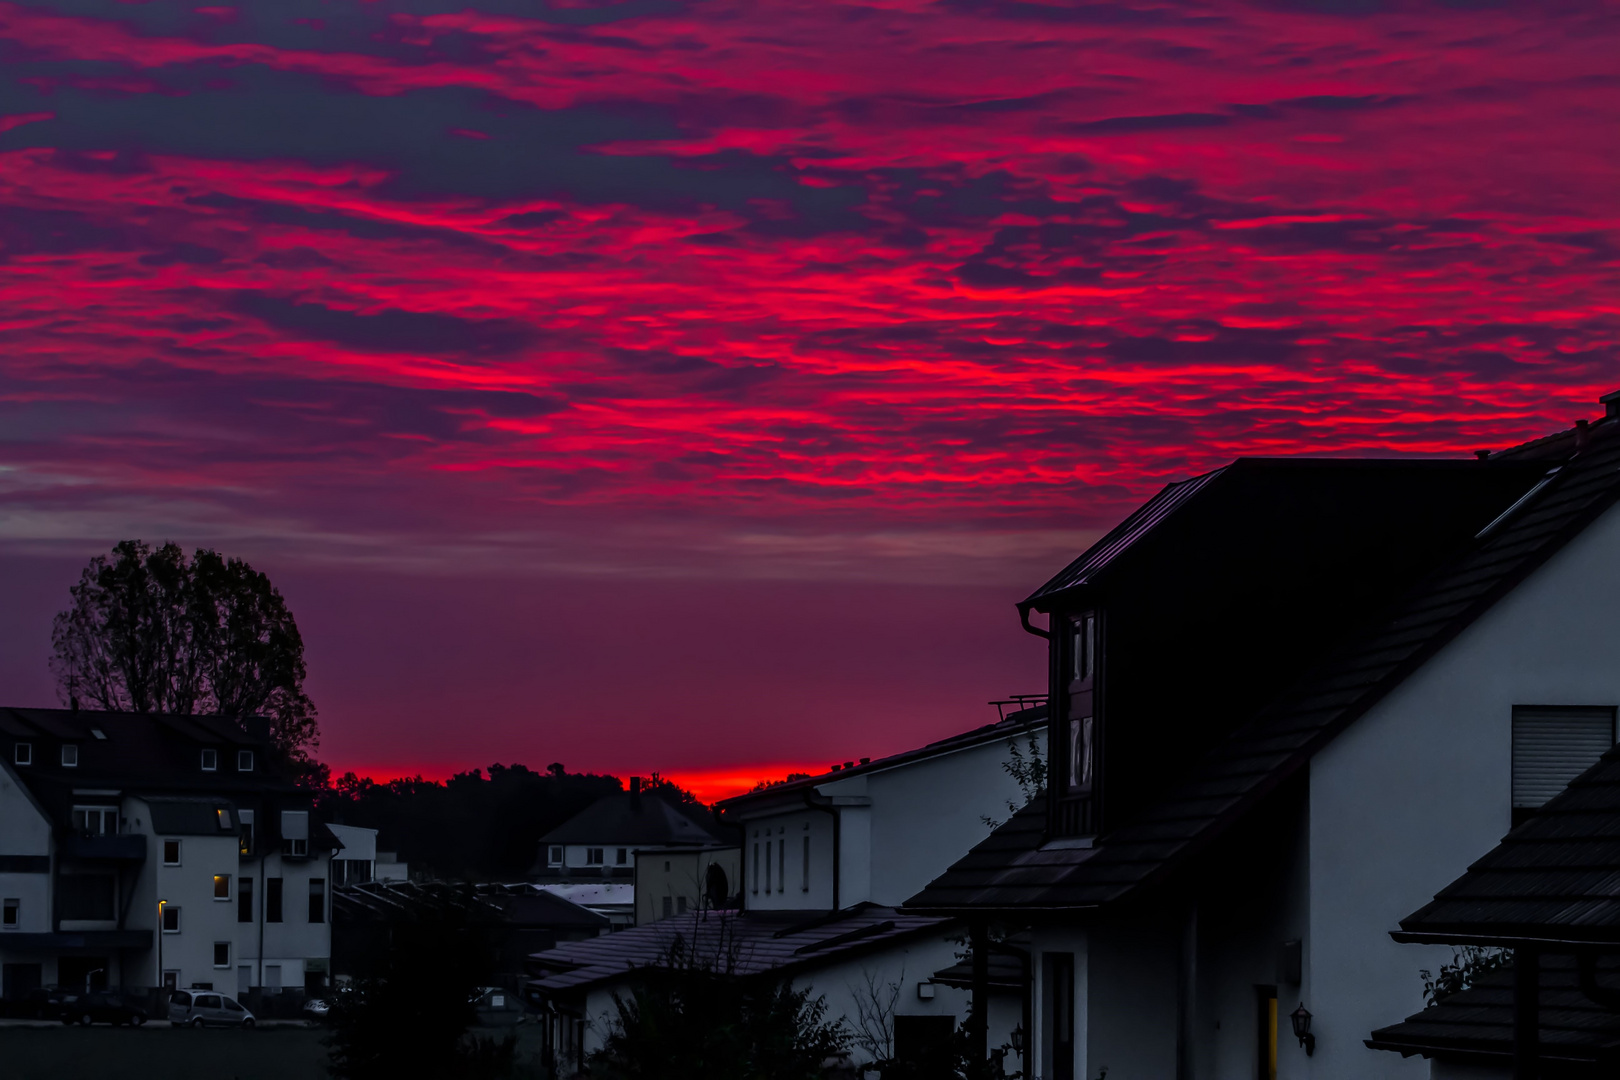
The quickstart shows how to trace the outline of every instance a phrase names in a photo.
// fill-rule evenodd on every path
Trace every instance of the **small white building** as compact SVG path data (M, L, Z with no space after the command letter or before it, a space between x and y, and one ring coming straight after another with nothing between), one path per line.
M1604 419L1478 461L1250 459L1168 487L1023 603L1024 626L1049 640L1054 768L1049 791L904 905L905 911L1026 927L1031 963L1026 988L1032 1073L1048 1080L1200 1080L1422 1080L1427 1063L1367 1048L1370 1032L1422 1005L1421 970L1451 962L1450 947L1398 945L1389 932L1615 742L1620 663L1620 395L1610 395Z
M311 796L270 772L263 742L224 717L117 714L75 710L0 709L0 953L6 997L18 997L36 986L149 988L206 986L227 992L323 986L330 959L330 885L327 855L337 844L311 817Z
M829 1020L843 1020L860 1036L851 1056L854 1063L924 1053L946 1040L966 1013L967 994L950 974L962 954L961 925L949 918L907 916L894 908L983 837L1026 798L1007 766L1012 760L1041 757L1045 709L1038 706L982 728L891 757L844 764L825 774L779 784L718 804L719 818L743 834L740 903L723 910L699 906L610 937L564 945L531 958L532 966L546 973L529 984L527 995L548 1010L550 1044L561 1064L576 1066L600 1045L615 1016L613 998L625 991L633 966L656 960L678 933L690 942L736 944L746 974L776 975L826 1000ZM1006 1038L1020 1021L1014 992L992 1019ZM882 1023L863 1020L877 1004L887 1011Z

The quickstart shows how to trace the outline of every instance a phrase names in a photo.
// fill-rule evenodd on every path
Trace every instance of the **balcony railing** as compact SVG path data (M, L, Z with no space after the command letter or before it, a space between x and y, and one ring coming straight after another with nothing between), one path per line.
M59 854L65 858L81 860L102 860L136 862L144 861L147 855L147 838L143 835L76 834L63 837L59 845Z

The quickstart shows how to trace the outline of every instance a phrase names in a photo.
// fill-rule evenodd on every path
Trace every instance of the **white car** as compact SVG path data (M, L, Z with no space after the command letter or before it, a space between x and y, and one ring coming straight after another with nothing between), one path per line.
M169 1019L174 1025L201 1028L207 1026L221 1026L251 1028L256 1025L253 1014L231 997L217 992L202 990L178 990L170 992Z

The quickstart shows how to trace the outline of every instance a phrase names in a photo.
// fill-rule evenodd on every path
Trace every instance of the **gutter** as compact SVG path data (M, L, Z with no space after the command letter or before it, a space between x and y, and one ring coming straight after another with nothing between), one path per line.
M1031 624L1029 618L1032 607L1027 602L1018 604L1021 626L1026 632L1042 638L1049 639L1053 636L1049 630L1043 630Z
M808 808L828 813L832 819L833 850L832 855L832 911L840 911L841 849L841 813L831 802L830 798L822 795L813 788L804 791L804 802Z

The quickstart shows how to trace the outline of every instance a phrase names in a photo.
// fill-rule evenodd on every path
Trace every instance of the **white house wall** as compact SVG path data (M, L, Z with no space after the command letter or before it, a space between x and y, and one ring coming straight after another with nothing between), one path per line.
M1511 717L1513 705L1620 705L1620 510L1610 510L1313 759L1310 771L1310 892L1312 933L1308 948L1305 1001L1315 1016L1316 1054L1298 1074L1317 1080L1421 1079L1429 1069L1423 1059L1367 1049L1361 1044L1371 1030L1398 1021L1422 1007L1420 968L1434 969L1451 958L1451 949L1396 944L1387 933L1498 842L1510 825Z
M25 788L11 772L9 765L0 764L0 824L0 856L51 857L51 829L49 820L41 812ZM43 933L51 931L50 873L20 873L0 871L0 898L18 899L19 903L19 922L14 933ZM37 962L40 957L18 955L18 962ZM4 931L0 931L0 954L5 954Z

